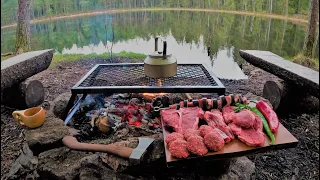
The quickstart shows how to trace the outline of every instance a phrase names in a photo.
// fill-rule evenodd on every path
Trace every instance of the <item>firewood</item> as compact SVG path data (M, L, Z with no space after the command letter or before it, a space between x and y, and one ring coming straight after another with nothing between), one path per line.
M275 110L279 113L308 113L317 112L319 109L319 99L309 94L303 89L295 85L282 80L275 80L271 81L267 81L264 85L263 92L263 97L270 101L272 105L274 110Z
M16 85L12 87L4 89L1 93L1 104L11 107L22 109L38 106L44 102L45 93L43 84L41 82L30 77L18 85Z

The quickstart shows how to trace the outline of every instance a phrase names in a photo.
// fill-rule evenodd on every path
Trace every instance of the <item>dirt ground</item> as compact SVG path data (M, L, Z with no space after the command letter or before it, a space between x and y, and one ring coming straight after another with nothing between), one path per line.
M263 153L252 155L248 157L256 164L256 179L318 179L319 173L319 112L314 114L307 114L297 115L291 114L280 118L281 123L299 140L298 146L294 148ZM45 106L56 97L62 93L70 91L72 86L97 63L103 63L102 59L90 59L92 60L81 61L74 63L65 63L61 64L37 74L35 78L39 80L43 83L46 90L46 98ZM23 130L10 115L15 110L1 106L1 177L9 171L11 165L19 155L23 142ZM222 80L227 89L227 93L240 93L244 94L250 92L261 96L264 82L268 80L276 78L276 77L250 65L244 65L244 71L250 79L237 81L233 80ZM115 62L130 62L130 60L125 58L120 58Z

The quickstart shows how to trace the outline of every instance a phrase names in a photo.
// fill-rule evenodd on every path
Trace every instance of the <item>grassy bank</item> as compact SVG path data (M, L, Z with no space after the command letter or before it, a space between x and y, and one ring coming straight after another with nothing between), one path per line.
M31 20L31 23L45 22L46 21L62 19L67 18L73 18L85 16L94 16L96 15L110 13L108 14L121 13L127 12L148 11L187 11L206 12L216 12L220 13L237 14L242 15L257 16L276 19L287 20L298 23L307 24L308 22L308 17L306 16L297 16L291 15L287 16L275 14L260 13L247 11L243 11L221 10L210 9L188 8L138 8L136 9L117 9L98 11L81 12L77 13L69 14L54 16L39 18ZM12 24L10 24L2 26L1 25L1 29L16 26L16 23Z
M110 53L96 54L92 53L94 54L87 54L89 55L81 54L54 54L53 59L51 63L50 67L54 67L57 64L63 62L73 62L81 60L96 58L100 58L105 59L109 58L111 55ZM121 51L120 53L113 53L112 56L115 57L126 57L132 59L133 61L136 60L140 60L146 58L146 55L137 53Z

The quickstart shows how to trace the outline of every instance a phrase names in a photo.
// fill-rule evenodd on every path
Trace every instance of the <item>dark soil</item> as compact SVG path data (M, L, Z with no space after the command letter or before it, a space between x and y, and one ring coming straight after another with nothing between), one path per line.
M249 156L256 166L256 179L318 179L319 173L319 112L315 114L309 114L297 115L291 114L280 118L281 123L299 140L298 146L294 148L263 153ZM82 76L88 72L96 63L111 62L100 59L90 59L90 60L67 63L62 63L54 67L37 74L35 78L39 80L43 83L46 90L46 99L45 106L61 93L68 92L74 84L80 80ZM1 106L1 176L8 172L11 165L19 155L23 142L23 128L12 118L11 114L14 109L11 109ZM264 82L268 80L275 79L276 77L262 70L249 65L244 65L244 71L248 76L249 80L221 80L227 89L227 93L238 93L245 94L248 92L261 96ZM117 58L112 62L131 62L126 58Z

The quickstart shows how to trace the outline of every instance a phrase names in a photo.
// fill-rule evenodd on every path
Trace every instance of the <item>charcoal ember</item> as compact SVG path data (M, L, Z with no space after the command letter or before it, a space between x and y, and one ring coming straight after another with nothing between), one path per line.
M130 105L132 105L144 107L145 106L145 102L141 99L136 98L132 98L129 102Z

